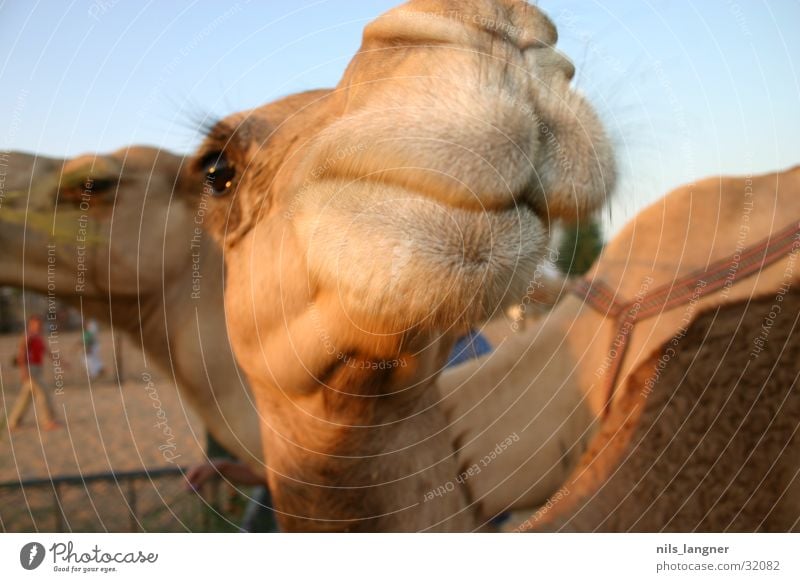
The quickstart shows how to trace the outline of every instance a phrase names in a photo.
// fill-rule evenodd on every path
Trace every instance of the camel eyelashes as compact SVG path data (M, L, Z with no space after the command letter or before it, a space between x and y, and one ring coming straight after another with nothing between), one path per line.
M227 192L232 186L236 175L235 167L230 163L223 152L212 152L202 157L198 165L205 173L205 183L211 190L214 196L221 196Z

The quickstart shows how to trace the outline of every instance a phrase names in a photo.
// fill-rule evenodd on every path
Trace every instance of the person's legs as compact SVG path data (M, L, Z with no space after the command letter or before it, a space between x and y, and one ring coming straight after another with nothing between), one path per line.
M8 417L8 428L12 430L17 428L24 415L31 400L32 390L30 381L26 378L22 383L10 415Z
M52 404L48 390L43 385L43 376L41 366L31 366L30 380L31 390L35 404L36 413L41 425L46 429L55 425L55 417Z
M87 365L90 377L94 379L103 374L103 364L99 354L99 346L94 346L87 356Z

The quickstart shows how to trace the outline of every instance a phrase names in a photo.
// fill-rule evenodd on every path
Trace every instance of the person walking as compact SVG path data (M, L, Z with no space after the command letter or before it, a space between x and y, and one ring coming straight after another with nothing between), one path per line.
M98 325L96 321L92 319L86 324L83 335L83 340L86 357L86 361L87 369L90 379L94 380L104 374L104 367L100 352L101 350Z
M37 419L44 430L53 430L59 428L60 424L56 420L49 394L43 384L43 365L46 348L42 332L42 319L34 315L28 321L26 332L20 343L16 362L20 371L21 387L11 413L8 418L8 426L10 430L15 430L20 424L31 401L34 400L35 414Z

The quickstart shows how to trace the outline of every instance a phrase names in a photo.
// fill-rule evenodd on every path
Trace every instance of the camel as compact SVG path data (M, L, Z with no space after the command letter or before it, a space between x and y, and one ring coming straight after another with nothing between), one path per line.
M482 469L466 483L483 519L511 509L520 517L508 527L524 530L621 531L796 531L800 518L796 457L799 403L795 393L800 352L797 331L800 225L800 167L788 171L754 177L714 178L680 188L641 212L611 241L585 280L544 319L508 341L492 354L444 373L440 378L441 402L455 437L461 472L475 465ZM517 439L498 455L493 450L511 433Z
M258 416L229 346L224 318L221 251L199 226L205 213L201 179L182 172L183 157L148 147L129 147L107 155L87 155L65 160L15 153L9 156L5 196L0 211L0 285L14 286L51 295L80 308L87 319L93 317L106 321L140 345L150 365L166 371L216 440L259 473L264 471Z
M195 157L194 168L204 171L215 194L204 223L223 248L226 268L225 302L229 337L242 370L248 378L262 419L263 446L269 457L266 474L282 531L466 531L480 526L461 485L446 420L439 406L435 383L457 334L520 300L543 257L551 219L584 217L604 204L615 183L615 162L610 140L588 101L569 87L575 68L556 48L556 27L539 9L518 0L412 0L367 25L361 46L335 90L298 108L294 96L216 122ZM432 494L442 487L453 488L445 495Z

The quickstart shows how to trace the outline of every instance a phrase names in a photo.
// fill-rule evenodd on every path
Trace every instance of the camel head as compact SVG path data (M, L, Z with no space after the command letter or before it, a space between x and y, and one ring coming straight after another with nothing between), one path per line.
M50 287L62 297L82 297L87 300L132 297L160 293L175 272L185 271L186 255L194 232L197 201L184 187L195 182L180 179L182 158L166 151L145 147L131 147L106 155L85 155L63 160L14 153L9 156L6 196L0 208L0 241L5 251L0 262L0 283L45 292Z
M455 337L472 324L521 299L547 244L551 219L577 217L601 207L616 181L612 147L591 105L570 87L574 67L556 48L556 27L539 9L517 0L414 0L383 15L366 27L362 46L335 89L293 96L216 122L195 157L193 169L204 173L209 210L204 223L224 248L226 265L226 311L232 344L256 394L264 419L264 437L278 509L299 519L315 519L314 530L373 518L386 507L357 501L351 488L332 503L326 487L354 487L359 499L383 484L399 508L410 487L401 490L397 480L424 475L409 503L420 501L424 487L440 485L428 469L444 465L432 451L442 431L427 395ZM419 448L410 464L391 460ZM432 525L411 519L406 527L417 529ZM334 456L343 467L330 469Z
M203 200L198 198L203 179L192 175L179 155L147 147L129 147L107 155L86 155L66 160L11 153L7 162L5 189L0 192L0 284L48 294L81 307L84 314L106 320L118 330L125 332L149 354L141 365L156 365L168 372L182 394L182 402L188 402L220 443L255 468L262 467L259 424L248 392L237 369L225 331L222 285L222 252L201 227L204 214Z

